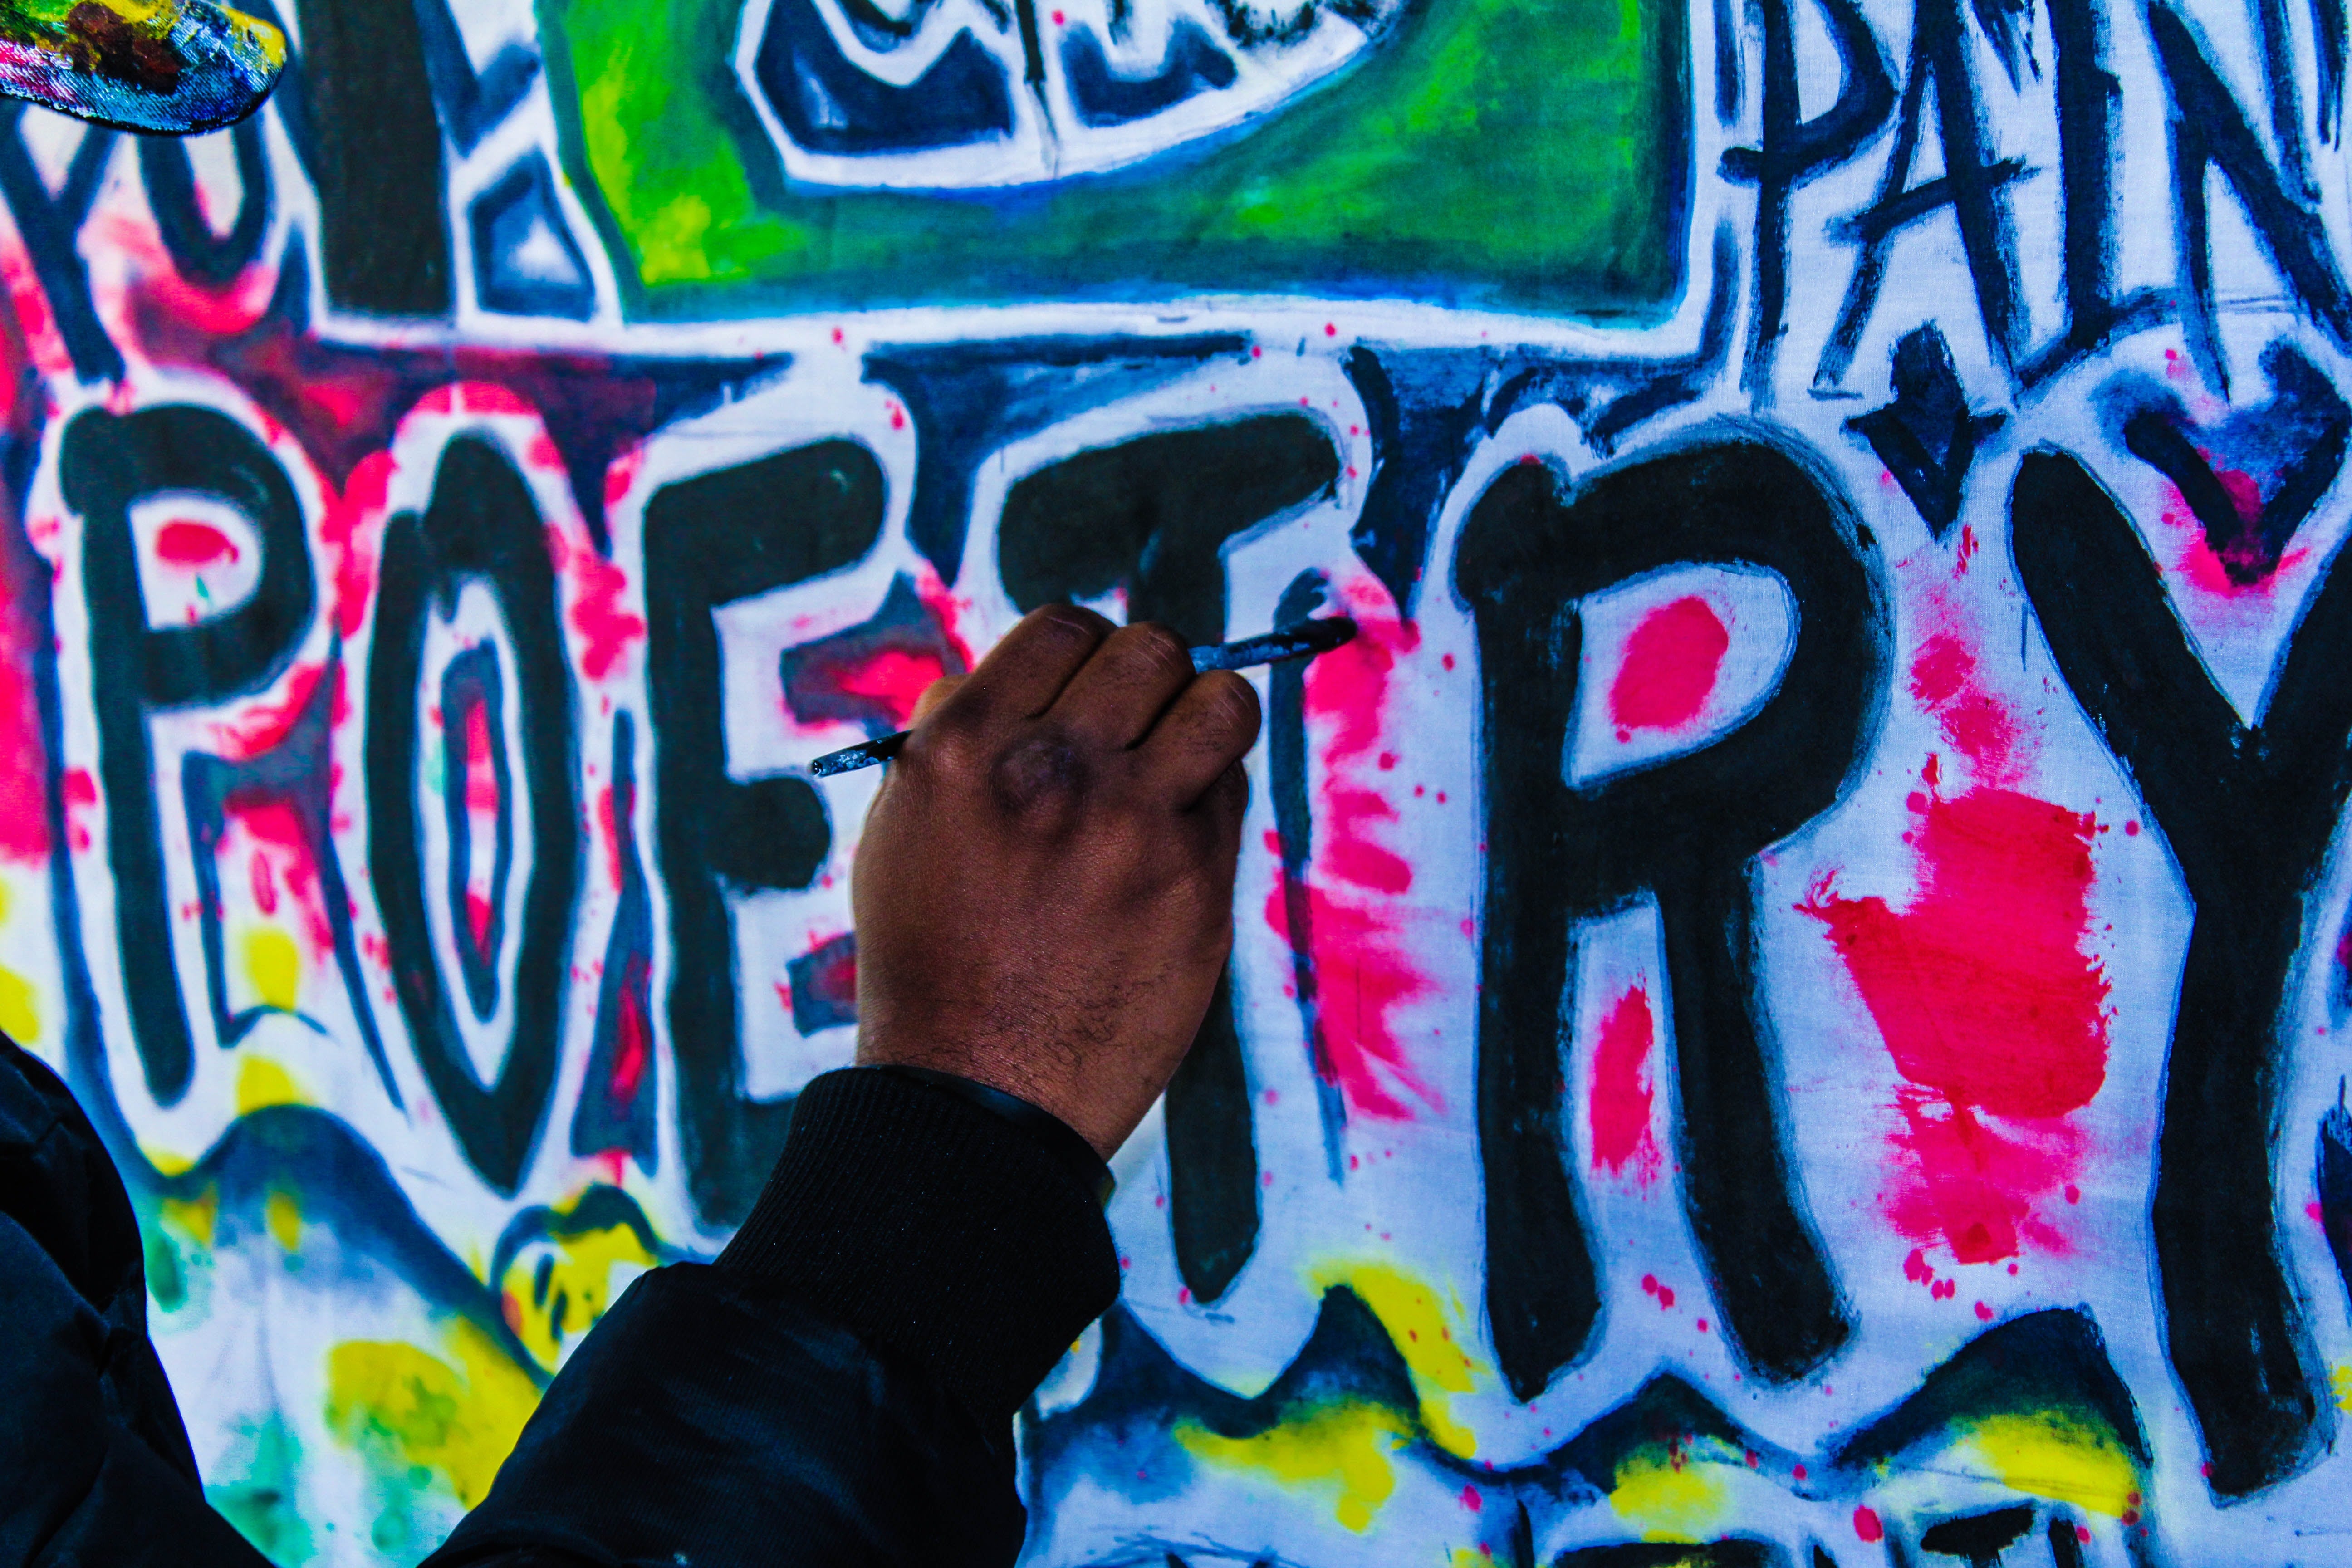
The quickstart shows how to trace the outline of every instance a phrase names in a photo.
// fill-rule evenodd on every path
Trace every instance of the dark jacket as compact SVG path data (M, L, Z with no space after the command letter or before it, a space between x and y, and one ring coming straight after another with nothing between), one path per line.
M885 1068L827 1074L802 1094L786 1149L756 1209L717 1263L658 1268L625 1291L557 1375L488 1496L428 1562L428 1568L1011 1563L1025 1522L1015 1492L1011 1417L1080 1331L1116 1298L1118 1269L1099 1205L1108 1173L1075 1132L1034 1108L955 1079ZM258 1568L265 1561L205 1503L185 1430L146 1331L142 1239L122 1184L86 1116L47 1067L0 1037L0 1568L138 1568L142 1563Z

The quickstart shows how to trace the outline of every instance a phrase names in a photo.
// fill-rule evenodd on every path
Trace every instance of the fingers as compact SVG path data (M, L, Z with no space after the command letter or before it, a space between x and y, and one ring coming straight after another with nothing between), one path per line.
M948 676L929 683L919 696L908 721L909 728L919 725L950 699L970 676Z
M1111 623L1091 610L1055 604L1029 613L958 685L956 708L1015 721L1035 717L1054 706L1066 687L1113 630Z
M1261 725L1261 708L1255 689L1246 679L1232 671L1215 671L1195 678L1173 701L1139 749L1150 773L1178 805L1189 807L1219 787L1229 771L1239 778L1239 763L1255 743Z
M1175 634L1163 626L1145 622L1115 630L1070 679L1051 710L1053 723L1079 743L1122 750L1142 740L1170 704L1195 679L1188 648Z

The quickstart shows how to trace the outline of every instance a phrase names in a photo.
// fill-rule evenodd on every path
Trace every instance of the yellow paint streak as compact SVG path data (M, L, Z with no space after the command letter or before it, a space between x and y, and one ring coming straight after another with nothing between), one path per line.
M40 1024L37 993L33 984L27 978L6 967L0 965L0 1031L21 1046L31 1046L40 1038Z
M246 933L242 946L246 977L264 1005L284 1012L297 1011L301 980L301 956L293 937L277 927L258 927Z
M449 1338L457 1366L415 1346L399 1342L346 1342L328 1352L327 1422L338 1437L352 1447L387 1453L407 1466L427 1468L443 1475L460 1503L469 1510L481 1500L538 1401L538 1391L528 1375L479 1328L461 1321Z
M198 1196L184 1199L166 1197L158 1202L159 1213L163 1222L208 1249L213 1244L219 1206L218 1187L208 1184Z
M268 1058L248 1056L240 1066L235 1099L236 1115L242 1117L267 1107L283 1104L308 1104L311 1102L283 1067Z
M266 1228L283 1248L289 1252L299 1250L302 1224L299 1203L295 1194L282 1188L273 1188L265 1198L264 1212Z
M191 1157L173 1152L150 1147L142 1144L140 1152L163 1177L173 1178L193 1168L195 1161Z
M2352 1413L2352 1363L2335 1363L2330 1372L2331 1390L2336 1402L2340 1409Z
M1262 1471L1287 1488L1337 1485L1337 1521L1352 1531L1364 1532L1395 1488L1391 1457L1411 1439L1399 1415L1376 1405L1350 1402L1329 1405L1248 1438L1228 1438L1192 1422L1180 1422L1173 1432L1180 1444L1194 1457L1224 1468Z
M2053 1413L1991 1416L1971 1424L1969 1443L1988 1464L1995 1479L2015 1491L2070 1504L2113 1518L2136 1515L2141 1501L2141 1479L2136 1466L2112 1434L2104 1427Z
M1461 1317L1458 1300L1452 1316L1433 1289L1391 1267L1377 1263L1328 1268L1313 1276L1318 1290L1342 1285L1351 1289L1381 1322L1408 1367L1415 1390L1423 1425L1435 1445L1459 1458L1473 1458L1477 1450L1475 1432L1450 1418L1446 1394L1473 1393L1483 1365L1464 1350L1453 1329Z
M1699 1542L1714 1535L1727 1501L1726 1489L1714 1473L1716 1468L1667 1450L1644 1448L1619 1465L1610 1494L1611 1504L1628 1525L1641 1531L1644 1541L1656 1542Z
M282 68L287 54L287 40L283 31L245 12L223 5L219 10L249 44L258 51L272 68Z
M567 1341L575 1342L601 1317L615 1290L614 1273L622 1270L620 1289L637 1273L658 1263L626 1224L554 1240L554 1262L544 1300L538 1300L536 1270L545 1251L525 1247L499 1282L504 1316L524 1346L544 1369L553 1370ZM553 1321L557 1300L564 1302L564 1318L560 1332Z

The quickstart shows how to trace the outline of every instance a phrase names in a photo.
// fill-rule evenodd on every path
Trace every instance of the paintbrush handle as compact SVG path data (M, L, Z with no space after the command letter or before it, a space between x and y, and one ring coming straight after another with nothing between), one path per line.
M1227 644L1195 647L1188 651L1196 674L1244 668L1316 655L1344 644L1355 635L1355 624L1348 617L1332 616ZM809 763L809 773L817 778L832 777L887 762L898 755L912 731L904 731L824 754Z

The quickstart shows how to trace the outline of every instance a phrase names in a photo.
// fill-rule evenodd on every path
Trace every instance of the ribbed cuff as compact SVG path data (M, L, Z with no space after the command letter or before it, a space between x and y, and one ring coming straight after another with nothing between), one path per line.
M781 1287L884 1352L924 1366L982 1420L1009 1418L1085 1327L1116 1300L1119 1277L1115 1248L1095 1194L1027 1129L967 1099L910 1076L851 1068L816 1078L796 1100L787 1144L757 1205L716 1265L749 1288Z

